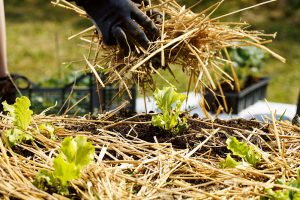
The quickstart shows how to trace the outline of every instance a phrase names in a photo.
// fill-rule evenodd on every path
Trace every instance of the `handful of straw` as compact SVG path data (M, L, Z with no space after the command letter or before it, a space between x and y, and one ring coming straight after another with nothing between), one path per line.
M213 5L199 13L195 13L189 9L181 6L174 0L163 1L161 0L159 4L141 8L144 12L155 9L162 13L162 23L157 25L161 31L161 37L151 44L148 49L144 49L137 44L128 57L118 60L118 47L104 46L101 36L97 34L90 34L90 32L95 31L95 26L91 27L72 37L80 36L81 39L89 43L89 50L88 55L85 59L87 64L95 74L96 70L100 69L105 73L107 78L103 81L98 75L97 78L102 87L108 84L118 84L120 91L127 91L130 97L129 85L136 84L143 89L148 88L155 89L155 84L152 76L157 73L166 83L171 84L166 78L162 76L158 69L161 68L166 69L176 78L172 70L173 64L180 65L189 78L188 89L189 91L192 82L195 86L194 91L203 93L205 88L213 91L217 89L221 90L221 83L225 81L230 84L234 82L239 91L239 85L234 70L233 65L227 52L227 48L231 48L247 46L255 46L269 53L280 61L285 62L284 58L264 46L264 44L273 42L267 38L275 38L277 34L265 34L259 31L252 30L248 30L249 24L241 22L222 22L221 19L230 15L275 1L271 0L259 4L217 17L211 17L215 12L225 1L223 0ZM53 4L73 10L84 17L85 13L81 9L63 0L58 0ZM230 65L232 70L233 78L223 70L226 65ZM154 58L159 58L159 66L157 66L157 62L153 62Z

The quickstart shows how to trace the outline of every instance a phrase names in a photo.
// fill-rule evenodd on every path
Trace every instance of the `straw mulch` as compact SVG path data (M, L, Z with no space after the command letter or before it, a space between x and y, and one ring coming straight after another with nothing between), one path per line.
M49 194L34 187L32 183L39 169L52 169L52 159L59 153L60 142L67 136L85 135L93 144L96 148L95 159L94 163L89 165L82 173L81 178L71 183L77 197L81 199L222 199L257 199L264 194L264 189L273 187L282 188L289 188L288 186L275 184L276 179L292 179L296 177L297 170L300 166L300 128L292 125L288 122L280 122L262 123L260 128L236 128L226 125L225 121L213 122L202 119L188 119L194 123L206 124L207 128L194 132L201 136L197 143L189 149L177 149L170 143L149 143L132 136L126 137L107 128L116 125L126 124L131 127L130 132L134 132L136 124L148 124L151 122L134 122L133 118L123 119L117 123L105 117L95 120L90 120L82 118L72 118L36 116L30 129L36 130L36 125L45 122L53 124L57 127L56 134L59 139L55 141L49 139L41 134L34 134L34 143L19 145L13 149L9 148L0 140L1 155L0 160L0 193L2 199L16 198L21 199L66 199L58 194ZM225 155L212 153L212 149L226 146L224 138L218 136L225 133L227 136L234 135L250 145L257 145L257 151L263 155L262 163L256 169L250 166L227 169L220 169L219 164ZM3 115L0 122L1 132L11 126ZM248 121L244 120L245 124L241 120L239 126L243 127Z
M87 42L88 52L85 58L87 65L93 72L97 71L101 71L105 73L107 78L103 80L97 76L100 85L104 87L108 84L114 83L118 85L121 91L126 91L130 94L129 88L132 84L136 84L142 89L155 89L154 75L158 74L162 80L171 85L168 79L163 77L158 69L162 68L169 71L176 80L176 72L171 71L174 64L182 66L182 69L190 79L187 89L197 92L203 92L204 88L214 90L220 87L220 83L225 82L234 85L233 81L235 80L236 87L239 87L236 75L226 49L232 47L255 46L262 49L283 62L286 60L263 45L270 43L277 34L267 34L254 30L249 29L250 25L245 22L225 22L222 20L228 16L277 0L267 1L253 6L220 16L215 16L215 12L226 1L222 0L208 8L203 8L202 13L195 13L190 10L180 6L175 0L170 0L166 1L157 1L160 3L141 8L144 12L153 10L157 10L162 14L161 19L157 25L161 32L161 36L157 40L152 43L148 49L143 49L139 44L135 44L128 58L118 59L119 49L115 46L105 46L102 41L101 35L95 34L95 27L89 28L69 38L80 37L81 41ZM63 0L57 0L54 5L63 7L75 11L81 16L86 17L85 11ZM225 65L231 65L233 73L233 77L229 76L224 70ZM195 87L190 89L192 82Z

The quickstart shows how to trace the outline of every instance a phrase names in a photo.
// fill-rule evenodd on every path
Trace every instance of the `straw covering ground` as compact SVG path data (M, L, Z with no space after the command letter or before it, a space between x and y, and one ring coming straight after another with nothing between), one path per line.
M155 132L139 133L140 127L146 126L151 128L151 122L146 120L148 115L141 114L134 117L130 117L107 115L95 119L35 116L34 121L30 126L27 132L33 136L34 140L25 144L20 144L12 148L8 147L2 138L0 142L1 155L0 160L0 192L3 199L15 198L20 199L63 199L67 198L56 193L51 194L38 189L32 184L39 170L44 169L53 170L52 161L57 155L63 139L68 136L74 137L80 135L85 135L95 148L94 161L83 170L80 178L71 182L71 193L68 198L83 199L258 199L265 194L264 188L291 189L291 186L276 184L277 179L288 180L295 180L300 164L300 129L289 122L258 123L254 121L240 120L223 121L219 120L212 122L208 120L188 117L190 128L182 135L176 135L183 140L189 135L193 134L197 136L193 140L194 145L187 148L177 148L170 142L161 143L144 141L138 138L141 134L147 134L155 136ZM241 166L234 168L222 169L219 164L226 156L226 138L234 136L250 145L255 146L255 150L262 155L262 160L255 168L250 166ZM55 134L58 140L52 140L47 136L36 132L37 124L50 123L55 127ZM0 126L1 133L11 127L7 117L2 115ZM124 127L118 132L114 131L116 127ZM300 191L295 187L294 191ZM126 126L130 128L126 130Z
M113 111L94 118L89 116L73 118L63 117L48 117L42 114L34 116L31 122L30 101L26 109L7 106L9 112L14 113L18 109L23 110L17 114L24 117L23 123L17 124L11 119L18 115L0 115L0 130L2 137L0 141L0 194L3 199L167 199L259 199L266 194L265 189L272 188L300 192L300 189L287 184L278 184L278 180L289 181L295 180L300 166L300 128L288 122L271 120L264 123L239 119L231 121L200 119L196 116L186 116L188 127L184 132L174 135L151 125L151 116L156 114L120 115ZM261 45L270 41L261 38L269 35L245 29L246 23L223 23L219 21L223 16L210 18L212 13L224 2L217 3L198 15L180 6L173 0L141 9L145 11L156 8L163 12L163 21L157 25L162 30L161 37L146 50L137 45L131 56L122 60L117 59L118 49L114 47L107 47L102 44L101 38L94 34L94 27L79 34L89 47L89 53L86 57L87 65L95 74L99 82L103 87L108 83L117 83L125 92L133 82L144 88L152 84L152 75L160 68L172 69L167 64L181 64L192 82L196 84L195 91L200 91L205 88L216 89L222 81L231 81L236 78L226 74L222 69L226 63L231 63L226 54L226 47L252 45L263 49L284 62L283 58ZM53 162L61 152L62 142L67 136L75 137L79 135L84 136L95 147L94 160L81 171L80 178L70 181L69 194L63 196L48 188L38 189L33 184L40 170L55 170ZM235 167L221 168L221 164L229 152L226 141L234 135L239 141L244 142L262 157L257 165L247 164L234 155L242 164ZM14 131L21 126L21 133L31 140L13 146L9 144L6 134ZM74 10L85 17L84 11L63 0L53 3ZM40 128L44 123L53 128L52 134L45 134ZM97 75L96 70L103 70L109 79L103 80ZM162 65L158 67L154 61L158 57Z

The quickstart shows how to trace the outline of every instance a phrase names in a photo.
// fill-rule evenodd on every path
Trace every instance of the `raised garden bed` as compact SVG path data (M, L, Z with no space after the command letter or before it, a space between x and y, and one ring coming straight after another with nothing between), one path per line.
M35 124L30 127L28 132L32 133L33 140L7 149L5 141L0 140L1 153L0 160L0 186L0 198L35 199L61 199L65 198L78 199L127 199L130 195L131 199L189 199L257 199L268 196L265 189L275 187L280 191L289 186L276 184L277 180L283 177L293 181L296 177L297 171L300 166L300 160L298 151L300 131L299 127L294 126L287 122L263 123L241 119L237 119L226 121L218 119L214 121L187 116L189 127L182 133L174 135L151 125L151 117L156 114L140 114L132 116L128 111L117 115L110 113L96 119L35 116L34 120ZM81 172L80 178L72 181L68 188L69 193L63 196L54 188L37 189L33 184L35 177L41 169L53 170L52 159L57 156L63 140L69 136L75 137L79 135L86 137L95 148L94 161ZM257 147L257 152L263 153L260 163L256 167L244 165L234 168L220 168L220 162L224 160L229 152L225 141L233 135L240 140ZM47 135L39 134L34 134L35 126L44 123L48 123L55 127L56 140L49 139ZM5 131L11 127L4 116L0 122L1 130Z

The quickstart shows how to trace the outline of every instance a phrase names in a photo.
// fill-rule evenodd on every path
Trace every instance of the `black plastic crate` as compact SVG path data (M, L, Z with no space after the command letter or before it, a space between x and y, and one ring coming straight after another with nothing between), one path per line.
M121 105L125 101L130 101L126 108L128 110L134 112L135 110L136 90L134 86L130 89L132 97L131 100L126 92L121 93L123 94L118 95L118 89L113 86L114 85L109 85L104 88L97 86L96 81L93 74L87 74L81 76L71 83L66 85L61 88L52 88L40 87L32 83L29 88L25 89L21 89L21 93L26 96L30 99L32 104L32 108L35 113L39 113L48 108L53 107L46 113L51 114L55 114L84 115L89 113L96 114L114 109Z
M251 105L255 103L259 100L264 99L266 95L266 90L270 79L268 78L261 78L258 82L244 89L238 93L232 92L224 92L224 94L228 108L228 112L230 112L234 114L237 114ZM208 92L204 96L209 106L208 110L213 113L215 113L219 107L219 103L224 109L225 107L221 94L216 94L217 100L214 95L211 91L206 91Z

